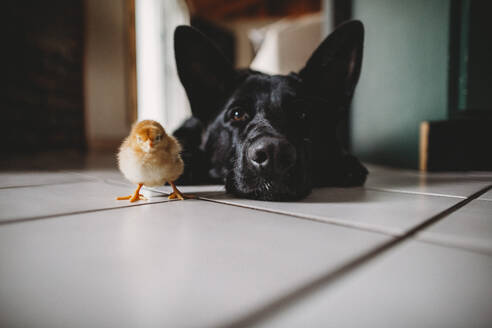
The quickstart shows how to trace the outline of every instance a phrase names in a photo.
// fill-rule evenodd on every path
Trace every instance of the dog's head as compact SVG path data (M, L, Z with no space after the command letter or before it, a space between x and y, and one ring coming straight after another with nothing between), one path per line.
M336 132L337 124L349 105L360 74L363 44L363 25L358 21L351 21L341 26L328 36L314 52L301 71L287 75L269 75L250 70L235 70L214 45L198 31L188 26L179 26L175 32L175 53L179 76L189 98L193 115L203 123L204 128L202 146L210 159L211 167L209 172L212 177L224 179L227 191L243 197L267 200L289 200L301 198L308 194L314 185L320 185L336 175L343 152L337 141Z

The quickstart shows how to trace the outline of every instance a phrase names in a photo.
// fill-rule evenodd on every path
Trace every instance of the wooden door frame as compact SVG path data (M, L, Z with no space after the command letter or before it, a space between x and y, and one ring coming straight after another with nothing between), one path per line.
M127 59L126 76L127 98L127 117L130 124L134 123L138 117L137 87L136 49L135 13L135 0L125 0L127 37Z

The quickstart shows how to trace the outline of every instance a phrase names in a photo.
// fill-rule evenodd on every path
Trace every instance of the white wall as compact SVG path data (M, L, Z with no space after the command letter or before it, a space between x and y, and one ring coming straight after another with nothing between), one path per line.
M177 25L189 24L188 12L184 0L135 0L136 20L135 18L136 40L137 82L138 120L152 119L161 123L169 134L174 131L191 113L185 92L178 78L174 55L174 30Z
M99 147L104 144L113 145L128 134L130 124L128 120L127 107L126 71L128 42L127 37L125 0L85 0L85 22L86 26L85 35L84 79L86 134L90 148Z

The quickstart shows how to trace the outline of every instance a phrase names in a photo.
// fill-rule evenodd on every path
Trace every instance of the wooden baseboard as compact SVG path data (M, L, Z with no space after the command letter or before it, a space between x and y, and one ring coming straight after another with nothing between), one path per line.
M420 170L425 171L451 171L474 170L492 170L492 120L488 119L457 119L445 121L422 122L420 126Z

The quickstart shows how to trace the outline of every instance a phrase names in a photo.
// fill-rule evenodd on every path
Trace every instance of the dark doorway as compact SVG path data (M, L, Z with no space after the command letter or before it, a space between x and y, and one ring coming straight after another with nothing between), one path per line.
M0 54L2 69L0 76L0 107L2 111L2 127L0 134L0 141L2 153L39 151L59 149L84 149L86 144L84 132L83 87L83 0L78 0L10 0L2 2L2 9L0 15L0 30L3 45Z

